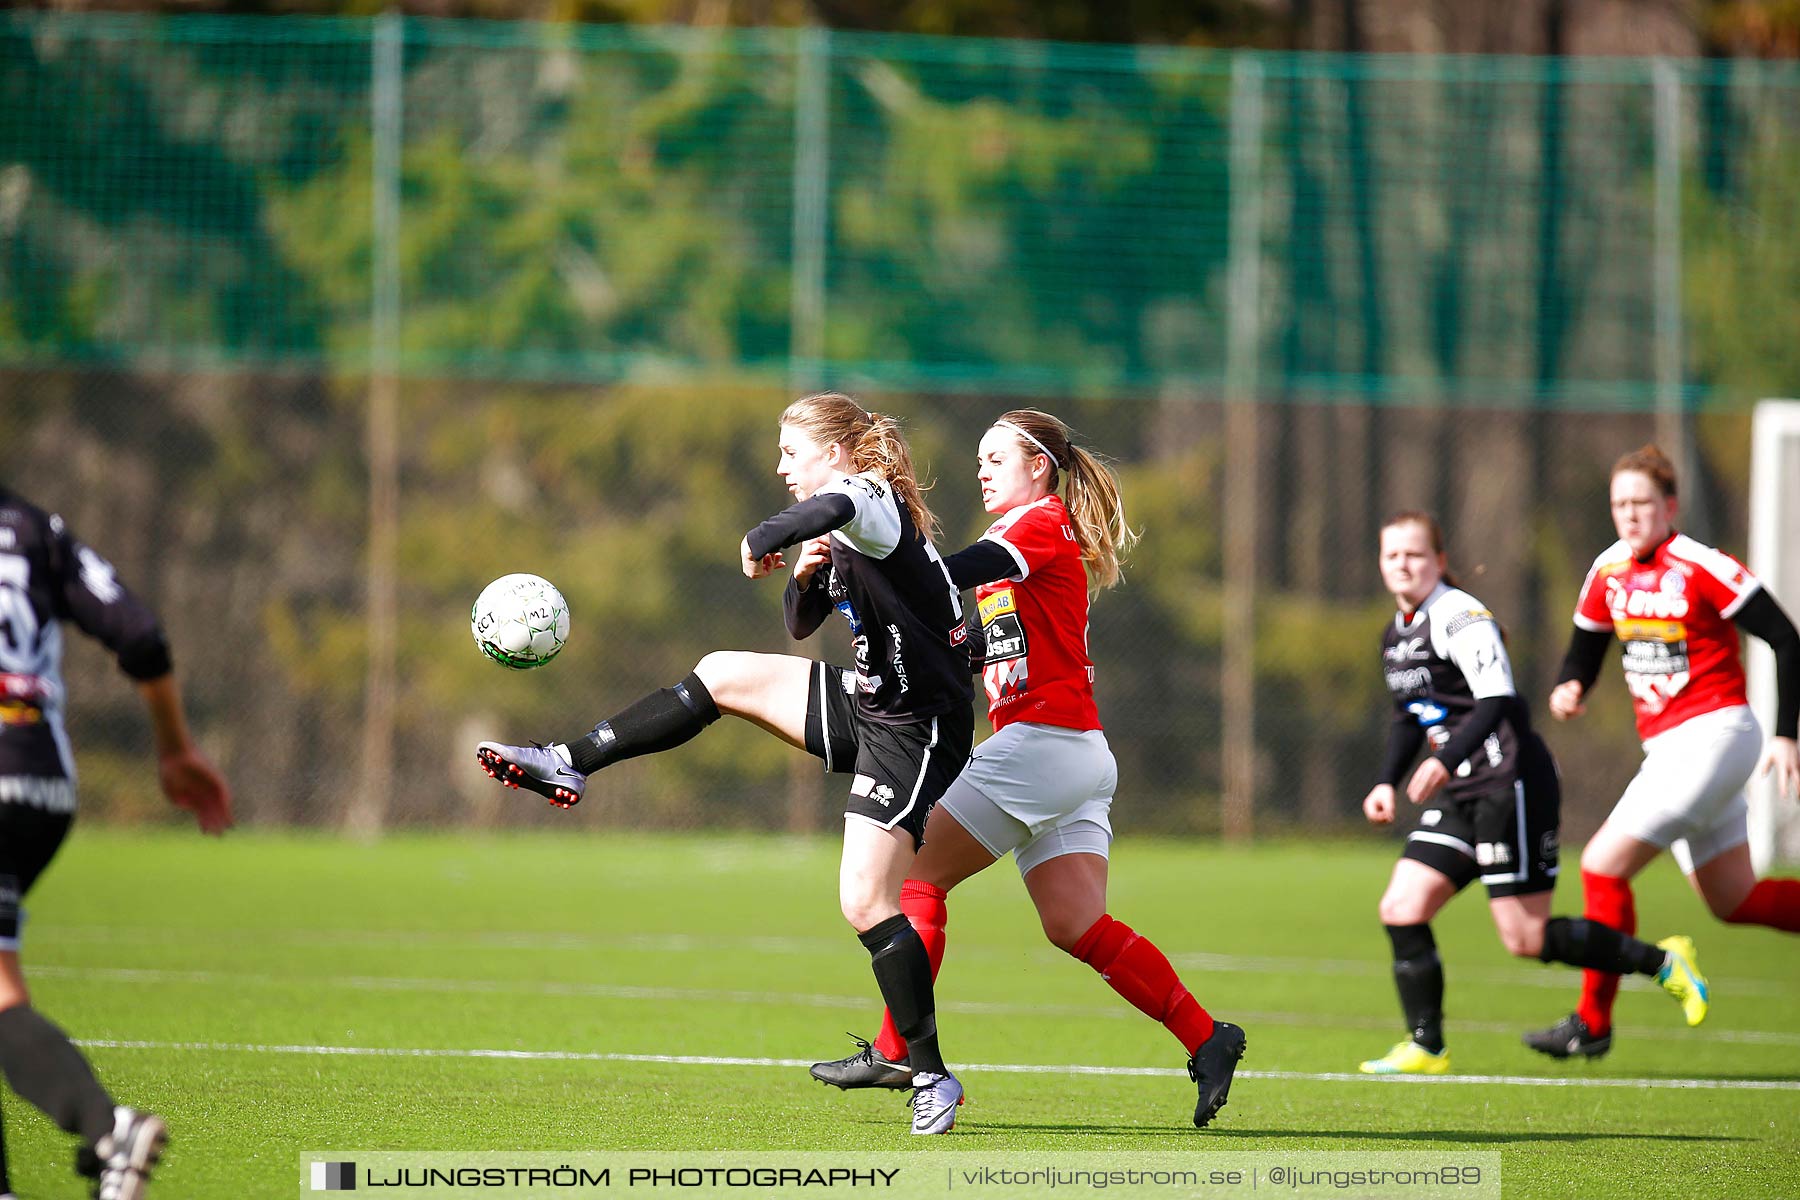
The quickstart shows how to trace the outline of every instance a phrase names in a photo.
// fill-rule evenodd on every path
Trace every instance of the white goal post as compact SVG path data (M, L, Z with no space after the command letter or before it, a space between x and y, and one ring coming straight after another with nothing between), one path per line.
M1749 566L1792 617L1800 613L1800 400L1772 399L1758 402L1753 416L1751 487L1749 521ZM1771 779L1753 775L1749 791L1751 852L1760 875L1775 864L1800 862L1800 805L1777 796ZM1766 732L1771 729L1775 711L1776 691L1773 655L1761 639L1745 638L1750 702Z

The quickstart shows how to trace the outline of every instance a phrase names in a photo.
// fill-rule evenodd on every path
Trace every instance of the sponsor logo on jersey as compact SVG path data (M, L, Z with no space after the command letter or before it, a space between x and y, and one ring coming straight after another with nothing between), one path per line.
M0 803L16 803L53 813L72 813L75 809L75 792L73 784L69 780L31 777L0 777Z
M121 591L112 565L89 547L82 545L77 547L77 555L80 565L79 572L82 583L90 593L103 603L111 604L119 598Z
M1432 678L1430 669L1425 666L1403 670L1389 670L1385 673L1387 685L1392 692L1398 695L1402 695L1429 690Z
M1415 716L1420 724L1428 727L1439 724L1447 718L1449 710L1431 700L1418 700L1408 704L1405 709Z
M1626 618L1615 623L1615 631L1620 639L1629 643L1641 641L1646 642L1673 643L1684 641L1687 636L1686 625L1680 621L1637 618Z
M10 698L0 698L0 726L20 727L41 724L44 712L37 705Z
M1424 638L1402 638L1384 650L1384 657L1388 662L1395 663L1428 659L1431 655Z
M1017 613L1014 590L1008 587L988 595L979 602L978 613L984 626L989 625L1000 615Z
M1663 590L1629 589L1617 578L1607 579L1607 605L1615 624L1629 618L1654 618L1663 620L1685 618L1690 612L1690 603L1684 593ZM1670 573L1663 576L1664 581L1674 576Z
M889 623L888 630L892 645L890 662L901 692L906 694L910 689L910 682L906 671L903 654L903 642L901 629L897 624Z
M1016 614L1006 614L995 619L985 627L987 651L985 662L992 664L1021 658L1027 654L1026 638L1021 620Z
M986 667L983 674L985 690L989 698L990 706L995 707L1014 701L1024 694L1028 687L1028 659L1021 657L1009 662L995 663Z
M1476 845L1476 862L1482 867L1511 865L1512 860L1512 849L1508 843L1498 842L1483 842Z
M1448 624L1445 631L1446 637L1452 637L1462 630L1483 622L1490 622L1494 619L1491 611L1483 609L1478 609L1465 612L1454 617Z

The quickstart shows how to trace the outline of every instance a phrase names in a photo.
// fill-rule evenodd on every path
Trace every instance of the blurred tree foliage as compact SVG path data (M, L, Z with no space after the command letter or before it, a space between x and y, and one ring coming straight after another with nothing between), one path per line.
M734 566L741 531L787 501L771 469L790 333L793 82L782 57L657 36L576 51L553 25L512 47L438 45L408 49L399 260L407 382L403 393L400 821L504 818L468 756L476 737L568 737L717 648L785 650L777 583L747 584ZM1251 519L1267 549L1255 655L1264 701L1265 800L1275 817L1348 813L1365 788L1385 718L1374 636L1387 609L1370 568L1375 520L1389 507L1439 506L1457 547L1501 564L1481 593L1504 615L1526 611L1522 574L1535 571L1556 621L1521 620L1520 663L1540 680L1558 652L1575 565L1607 536L1595 465L1644 433L1643 416L1559 417L1555 430L1432 394L1411 410L1270 403L1265 446L1226 446L1204 368L1219 357L1223 239L1211 235L1226 203L1220 77L1147 72L1069 87L1047 70L1003 74L993 87L952 86L904 56L836 59L828 354L866 363L942 360L945 345L1094 382L1043 400L1121 461L1133 519L1147 534L1124 588L1096 602L1092 646L1136 827L1207 830L1215 808L1221 614L1219 496L1228 455L1260 454L1279 483ZM372 245L366 42L275 51L249 72L207 41L140 56L123 40L78 56L67 43L0 38L0 346L41 365L0 376L0 473L69 514L168 615L203 728L243 779L251 819L331 822L356 784L367 492L362 440ZM1349 133L1308 120L1294 115L1270 161L1269 329L1309 303L1328 319L1359 305L1445 328L1446 381L1488 347L1444 314L1479 303L1533 317L1506 268L1534 207L1479 208L1502 189L1451 177L1412 207L1329 203L1328 180L1404 154L1343 165ZM1766 314L1791 307L1800 179L1779 143L1692 211L1688 289L1698 361L1721 383L1771 391L1796 375L1791 328ZM683 752L609 772L590 802L604 820L810 824L829 819L829 798L796 805L811 766L752 729L727 725ZM952 548L983 526L967 463L988 420L1026 398L958 380L955 394L878 397L908 419ZM549 575L572 600L575 632L564 658L539 673L502 673L468 644L467 605L488 578L522 568ZM139 723L89 651L77 661L78 746L127 762ZM1568 329L1637 277L1614 255L1565 263ZM1320 372L1368 361L1348 319L1302 363ZM95 362L147 329L186 370ZM97 806L139 812L127 771L90 778ZM1346 248L1380 241L1399 282L1381 290ZM1293 92L1352 121L1334 80L1309 80ZM1599 105L1569 104L1593 144L1619 142ZM1646 181L1622 167L1592 203L1629 199ZM1426 299L1409 291L1430 254L1450 262ZM1627 721L1588 739L1632 759ZM1584 212L1569 241L1598 245L1608 222ZM840 657L844 634L832 626L801 653ZM1509 144L1534 149L1535 109L1508 127ZM1622 319L1594 334L1641 355ZM1154 395L1111 382L1193 377ZM1372 135L1400 141L1411 127L1394 117ZM1374 93L1411 115L1413 92ZM1443 196L1466 197L1446 235ZM1504 535L1560 531L1521 547ZM1645 107L1622 88L1606 105ZM231 371L192 358L208 347Z

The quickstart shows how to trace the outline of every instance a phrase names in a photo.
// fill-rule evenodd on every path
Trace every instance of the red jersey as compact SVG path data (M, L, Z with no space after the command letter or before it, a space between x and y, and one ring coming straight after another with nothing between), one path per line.
M1676 532L1657 547L1646 562L1637 560L1622 539L1597 557L1584 583L1574 616L1576 626L1594 632L1614 631L1624 644L1623 664L1641 739L1647 739L1704 713L1748 703L1737 630L1730 620L1762 585L1741 562L1729 555Z
M994 730L1022 720L1081 730L1101 729L1092 689L1094 669L1087 655L1088 581L1075 532L1060 496L1052 495L1005 512L982 536L1008 550L1019 570L1007 579L978 586L975 595L988 646L983 675Z

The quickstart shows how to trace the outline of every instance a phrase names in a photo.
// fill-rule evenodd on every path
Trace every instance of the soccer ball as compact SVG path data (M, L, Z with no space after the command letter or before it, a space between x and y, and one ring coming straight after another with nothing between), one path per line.
M569 635L569 612L567 603L557 587L539 576L524 572L502 576L484 588L471 610L471 630L477 646L490 659L510 669L530 669L546 664L561 651Z

